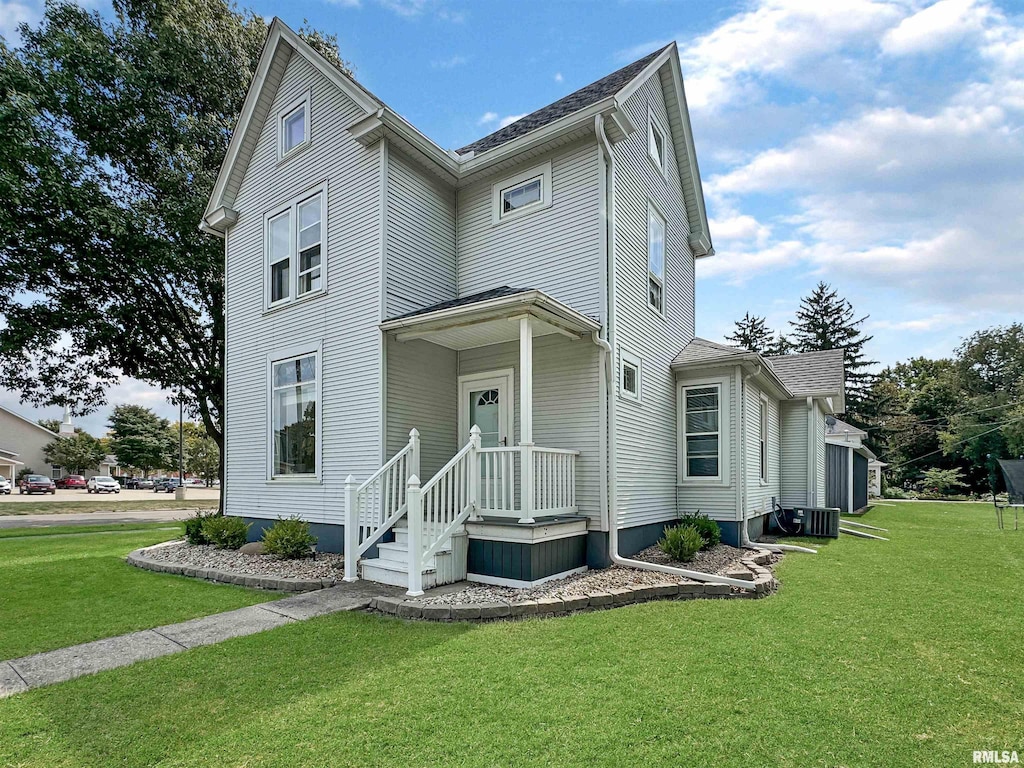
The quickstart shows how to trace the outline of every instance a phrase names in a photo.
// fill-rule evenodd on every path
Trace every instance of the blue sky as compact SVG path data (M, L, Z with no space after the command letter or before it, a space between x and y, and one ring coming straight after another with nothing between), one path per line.
M754 0L738 3L656 2L450 2L446 0L260 0L248 5L266 17L277 15L295 29L304 22L337 35L343 56L353 63L358 79L445 148L459 147L673 40L678 41L716 255L698 264L697 334L719 340L745 311L766 316L773 329L784 329L800 299L820 279L831 283L868 319L869 355L886 364L915 355L948 356L963 337L976 329L1024 317L1021 283L1024 249L1024 3L977 0L829 0ZM37 0L0 0L0 34L9 35L13 19L36 20L41 10ZM163 396L129 380L111 396L114 403L130 397L159 405ZM93 431L102 432L103 412L82 422Z

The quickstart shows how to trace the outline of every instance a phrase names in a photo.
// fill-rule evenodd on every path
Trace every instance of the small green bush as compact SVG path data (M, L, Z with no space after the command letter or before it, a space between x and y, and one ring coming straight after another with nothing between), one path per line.
M318 540L316 536L311 534L309 524L295 515L287 519L280 519L271 526L263 530L262 541L265 553L278 556L283 559L294 559L308 557L312 554L311 547L315 546Z
M205 513L201 511L197 511L195 515L185 520L184 525L185 537L189 544L196 545L205 545L211 543L205 534L203 526L206 520L217 515L217 512L213 512Z
M219 549L238 549L246 543L248 531L251 524L246 524L241 518L228 516L214 515L206 518L202 524L202 532L210 544L212 544Z
M701 515L699 512L691 515L685 515L680 518L680 524L684 525L688 525L696 529L702 538L703 542L701 549L709 549L719 544L721 540L721 532L718 524L714 521L709 519L706 515Z
M663 538L658 541L659 548L674 560L678 562L689 562L704 545L704 539L696 528L688 524L673 526L665 529Z

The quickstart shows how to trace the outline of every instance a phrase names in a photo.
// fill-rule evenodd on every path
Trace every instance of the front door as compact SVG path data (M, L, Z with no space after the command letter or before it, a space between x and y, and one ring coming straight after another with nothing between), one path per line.
M470 428L475 424L481 429L481 447L486 448L512 445L513 439L511 432L514 411L512 382L514 373L510 370L503 370L459 377L460 400L459 407L459 444L463 445L468 440Z

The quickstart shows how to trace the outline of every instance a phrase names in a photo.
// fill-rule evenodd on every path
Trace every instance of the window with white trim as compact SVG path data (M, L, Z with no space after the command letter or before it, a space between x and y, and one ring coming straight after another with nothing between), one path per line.
M649 210L648 235L648 293L649 305L659 313L664 313L665 250L665 242L666 226L664 218L651 206Z
M624 351L620 351L620 396L640 402L641 397L641 384L642 366L640 358Z
M61 465L52 465L51 470L51 479L56 480L61 479L63 471Z
M502 180L492 185L492 223L497 223L551 206L551 162L524 171L514 176Z
M266 221L267 265L267 306L271 307L286 303L291 300L320 292L324 285L322 258L323 246L324 191L322 189L297 200L268 216Z
M683 389L684 412L683 439L684 467L684 478L720 478L720 417L721 387L718 383L711 385L691 387Z
M762 397L760 400L760 409L759 413L760 419L760 439L759 443L760 449L760 480L765 483L768 482L768 429L769 407L767 399Z
M665 174L666 146L666 138L665 133L652 115L649 119L649 156L661 173Z
M271 471L273 477L304 476L315 476L317 471L318 389L318 354L314 352L272 362L270 367L271 425L272 458Z
M279 112L278 134L279 138L279 159L284 159L310 142L310 95L308 93Z

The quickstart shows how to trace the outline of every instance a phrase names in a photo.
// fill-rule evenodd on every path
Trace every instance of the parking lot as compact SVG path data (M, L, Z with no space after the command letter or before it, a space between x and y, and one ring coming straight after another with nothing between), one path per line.
M58 505L68 502L96 501L101 500L119 505L142 501L173 500L175 494L155 493L151 490L129 490L123 489L117 494L92 494L83 489L57 489L56 494L19 494L15 487L10 495L0 495L0 509L4 505L31 502L36 503L45 502ZM219 499L220 489L197 486L186 486L185 492L187 500L210 500L215 502Z

